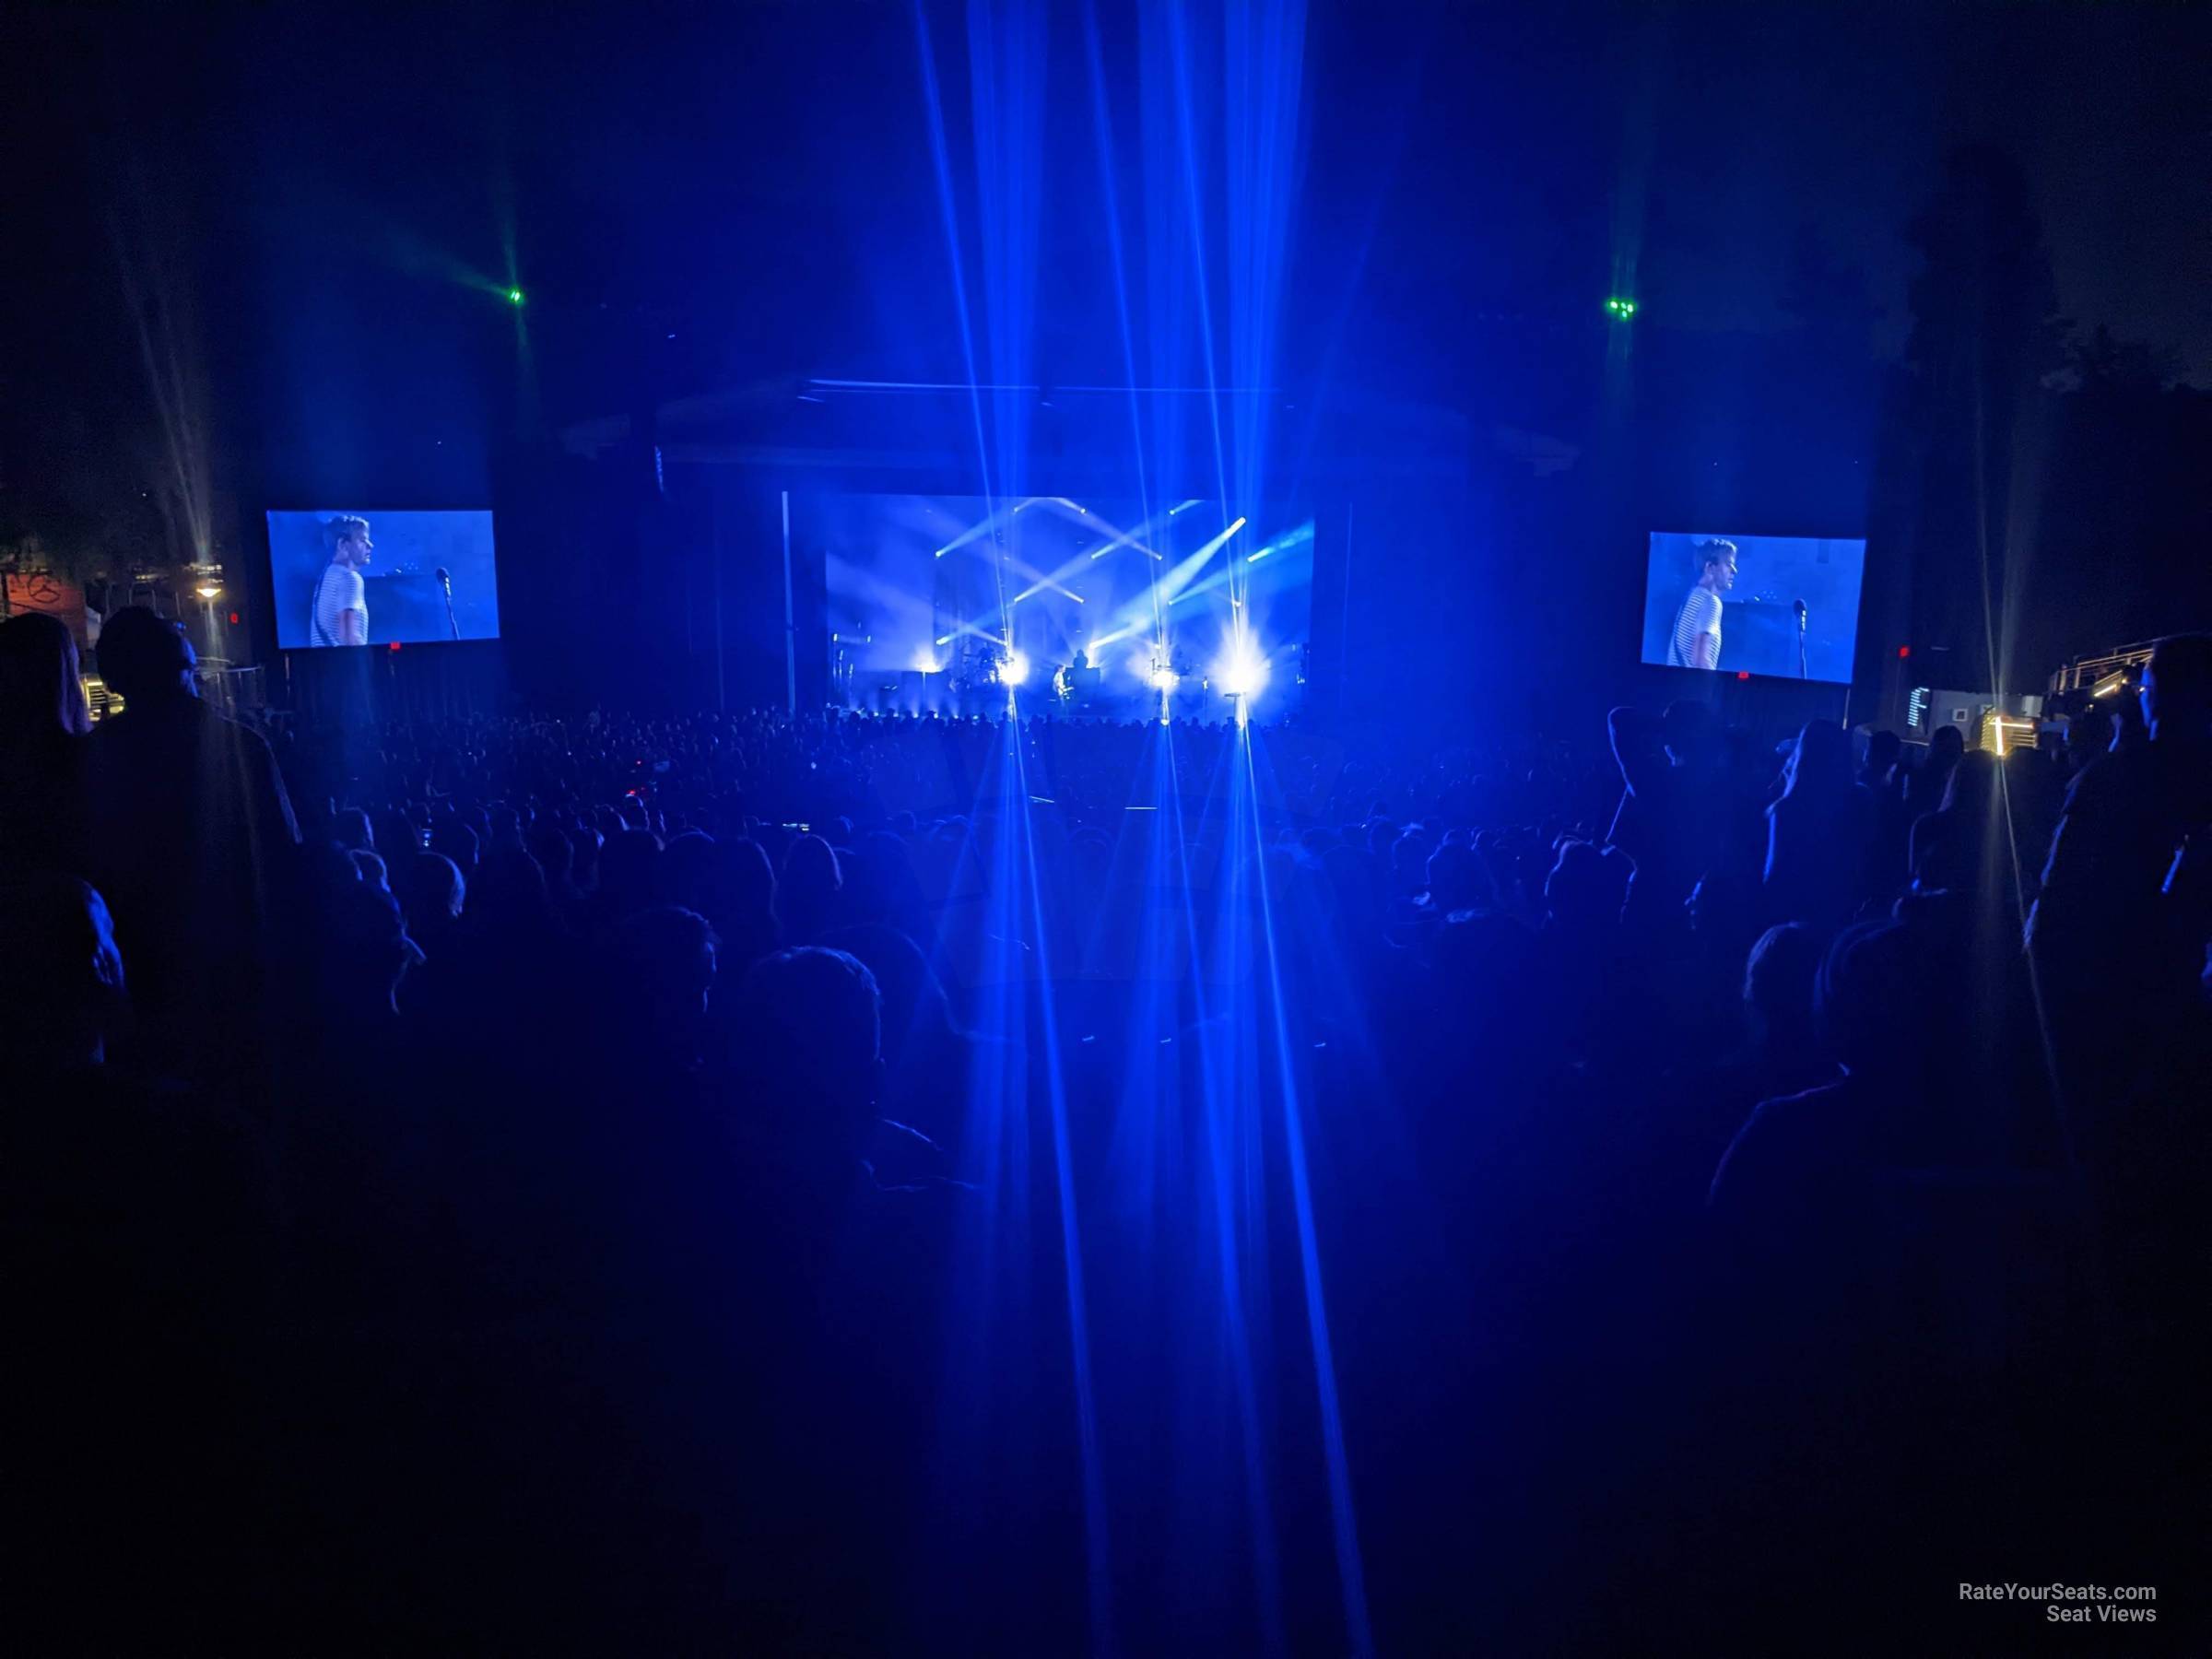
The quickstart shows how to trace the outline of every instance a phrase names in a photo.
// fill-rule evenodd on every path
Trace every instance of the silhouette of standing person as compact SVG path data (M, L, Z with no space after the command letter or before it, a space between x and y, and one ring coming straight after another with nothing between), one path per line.
M0 866L14 875L34 870L82 873L86 866L85 739L90 724L79 676L77 650L65 624L43 613L27 613L0 625Z
M96 878L112 904L148 1039L160 1059L198 1078L229 1074L256 1042L265 931L274 884L287 876L299 836L288 795L266 740L200 702L194 684L194 653L178 627L143 607L130 607L108 621L100 648L101 674L125 703L91 738L88 773Z

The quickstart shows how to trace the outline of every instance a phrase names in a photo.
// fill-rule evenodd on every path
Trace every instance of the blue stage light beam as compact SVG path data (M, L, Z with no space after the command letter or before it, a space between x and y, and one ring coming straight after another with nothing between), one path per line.
M1311 521L1246 557L1246 563L1254 563L1273 554L1311 543L1314 535L1314 523Z
M1268 1340L1275 1318L1267 1287L1275 1281L1265 1241L1275 1236L1267 1218L1276 1205L1266 1179L1262 1113L1271 1089L1259 1066L1259 1017L1252 971L1257 953L1249 859L1242 849L1259 831L1247 822L1255 808L1232 745L1218 749L1217 769L1206 795L1204 841L1222 848L1215 866L1216 907L1208 963L1194 963L1191 977L1199 991L1205 1176L1198 1194L1214 1234L1218 1293L1230 1370L1234 1415L1241 1428L1256 1606L1265 1653L1287 1653L1275 1505L1267 1500L1274 1482L1259 1382L1277 1369Z
M1111 1578L1094 1376L1088 1334L1088 1312L1058 1017L1050 971L1040 975L1038 984L1048 1113L1059 1208L1072 1374L1077 1394L1079 1449L1085 1483L1087 1547L1094 1649L1102 1653L1112 1650ZM1018 781L1026 796L1017 807L1030 904L1040 959L1051 961L1051 944L1046 929L1047 909L1027 786L1027 764L1021 734L1011 721L1007 724Z
M1322 1423L1323 1443L1347 1644L1353 1654L1371 1655L1375 1653L1353 1499L1307 1159L1306 1135L1288 1018L1260 817L1256 810L1251 815L1253 860L1258 888L1271 1029L1277 1053L1282 1112L1308 1324ZM1259 789L1253 758L1253 734L1241 720L1235 742L1241 759L1242 781L1256 808Z
M1181 563L1159 583L1166 604L1172 605L1196 592L1202 592L1231 582L1239 567L1233 563L1200 581L1199 576L1205 566L1245 524L1246 520L1241 516L1226 529Z
M1152 518L1151 499L1144 455L1144 429L1136 368L1135 335L1131 320L1112 123L1102 48L1094 0L1086 0L1083 13L1094 127L1113 276L1132 435L1132 456L1136 475L1141 530L1148 529Z
M1018 513L1030 502L1024 500L1006 509L988 512L985 517L935 550L934 556L940 559L994 532L1003 521Z
M1087 604L1082 595L1074 593L1050 579L1041 579L1030 587L1016 594L1007 602L1009 606L1018 604L1049 588L1058 592L1077 604Z
M918 55L928 116L932 159L938 187L940 215L946 238L964 364L967 371L972 427L987 517L996 514L974 341L974 332L968 306L967 285L940 88L924 0L915 0ZM999 610L1003 625L1006 616L1003 577L998 580Z
M969 315L949 151L924 0L916 0L915 17L942 214L960 309L961 341L987 509L997 505L993 485L1013 496L1025 491L1031 399L1004 388L1027 383L1035 337L1046 30L1042 6L970 6L968 74L977 194L977 241L983 281L994 418L987 430L974 330ZM1077 1440L1091 1651L1112 1653L1113 1600L1098 1411L1056 1011L1030 795L1026 782L1025 729L1008 688L1009 719L1002 723L994 858L1001 872L985 925L1007 958L996 966L1001 1020L991 1033L1035 1054L1041 1039L1046 1112L1059 1216L1066 1347ZM995 1100L995 1134L1025 1147L1033 1099L1028 1081L1010 1077ZM1033 581L1042 574L1003 556L992 561L1002 638L1013 641L1006 572L1019 568ZM1008 1185L1028 1183L1029 1163L1012 1161ZM1026 1016L1032 985L1041 1018L1032 1030ZM1028 919L999 913L1027 898ZM1032 1305L1025 1299L1012 1308L1017 1320ZM994 470L991 439L1000 446ZM1026 1274L1027 1261L1007 1265Z
M1177 594L1196 580L1217 553L1244 526L1246 520L1241 516L1161 576L1155 585L1162 606L1172 604Z
M1053 577L1038 570L1025 561L1010 555L1002 555L998 562L1006 570L1031 580L1034 585L1015 598L1006 601L1007 606L1040 591L1050 589L1078 604L1084 602L1081 596Z
M1102 515L1064 498L1048 498L1048 502L1062 510L1064 516L1073 516L1072 520L1106 533L1112 538L1098 550L1081 558L1096 559L1124 546L1133 546L1158 560L1165 557L1140 540L1151 528L1151 521L1146 521L1135 531L1123 531ZM1066 570L1079 569L1079 560L1070 562Z
M1207 559L1247 524L1247 519L1241 514L1218 534L1195 551L1192 558L1200 560Z
M1211 428L1216 465L1218 498L1223 504L1230 500L1228 463L1220 417L1218 370L1204 228L1206 222L1199 178L1196 103L1192 93L1186 14L1182 7L1170 7L1169 19L1176 84L1177 131L1180 143L1200 332L1202 358L1207 392L1206 406Z
M1194 592L1216 588L1228 580L1228 571L1217 572L1201 582L1199 578L1206 564L1248 522L1241 515L1233 523L1156 580L1144 597L1127 602L1119 611L1119 625L1093 640L1093 651L1135 636L1147 627L1143 613L1148 606L1158 612L1151 624L1157 641L1165 644L1164 609Z

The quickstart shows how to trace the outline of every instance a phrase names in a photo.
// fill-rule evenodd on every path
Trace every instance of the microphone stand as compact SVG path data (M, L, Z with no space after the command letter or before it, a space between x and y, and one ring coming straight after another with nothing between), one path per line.
M1799 649L1800 677L1801 680L1808 678L1806 650L1806 636L1807 614L1801 609L1797 615L1799 633Z
M457 643L461 638L453 607L451 576L441 570L438 574L448 616L451 639Z

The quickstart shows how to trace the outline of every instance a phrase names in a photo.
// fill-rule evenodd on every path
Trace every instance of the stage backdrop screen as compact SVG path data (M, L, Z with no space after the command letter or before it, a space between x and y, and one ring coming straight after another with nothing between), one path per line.
M1311 629L1314 528L1310 512L1264 505L1241 518L1207 500L1178 500L1145 504L1113 498L918 496L852 493L794 501L794 538L823 555L832 700L877 711L987 710L1012 664L1029 706L1109 717L1132 717L1161 708L1199 720L1229 715L1228 687L1238 687L1253 715L1272 720L1296 708L1303 686Z
M289 650L353 644L490 640L499 637L493 514L488 511L389 511L347 508L310 511L270 511L266 515L278 646Z
M1641 657L1646 664L1846 683L1852 677L1865 549L1865 541L1708 532L1651 534Z

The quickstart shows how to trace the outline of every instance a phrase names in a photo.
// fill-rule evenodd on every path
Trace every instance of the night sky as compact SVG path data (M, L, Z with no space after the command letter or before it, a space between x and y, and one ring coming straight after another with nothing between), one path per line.
M168 383L196 406L220 489L271 430L321 431L331 381L359 376L364 423L407 409L428 447L480 445L518 393L515 333L496 292L516 279L531 293L529 395L553 422L620 406L644 373L663 392L793 373L942 376L959 371L909 6L825 3L656 9L17 6L0 58L6 259L0 263L0 484L14 491L66 460L161 453L124 271L166 321ZM1309 16L1304 157L1281 357L1287 378L1335 378L1454 406L1484 398L1500 332L1586 314L1628 269L1651 327L1755 336L1800 321L1806 269L1877 357L1894 357L1907 335L1908 223L1952 145L1994 142L2026 170L2065 317L2153 346L2183 380L2212 386L2212 120L2202 94L2208 11L2181 6L1592 7L1393 6L1325 0ZM1037 359L1050 376L1115 375L1087 90L1072 30L1056 28L1049 63ZM1128 35L1125 11L1106 10L1110 56Z

